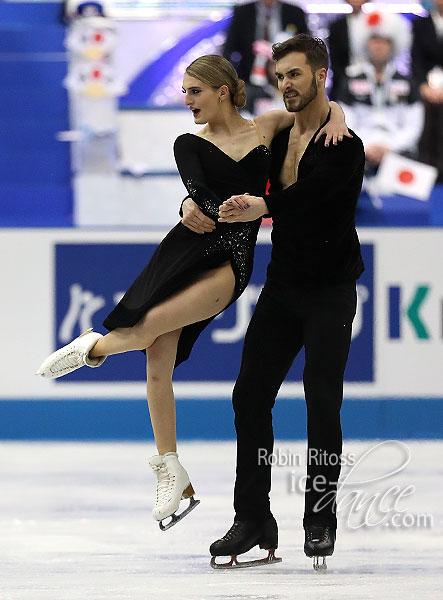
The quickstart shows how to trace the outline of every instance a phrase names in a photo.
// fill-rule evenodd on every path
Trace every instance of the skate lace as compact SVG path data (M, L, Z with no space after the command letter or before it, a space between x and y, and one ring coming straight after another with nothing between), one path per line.
M162 504L167 501L168 501L171 496L173 489L175 480L175 476L169 472L166 464L159 465L155 465L152 467L156 475L158 480L156 493L156 504Z
M327 542L329 535L329 528L325 527L315 526L317 527L312 527L308 529L307 533L307 537L309 542Z
M65 356L56 361L58 362L50 368L51 373L58 373L69 370L74 367L78 366L79 359L82 359L82 354L77 351L70 349Z
M228 532L221 538L225 541L230 541L237 536L238 532L239 534L244 527L244 526L241 522L235 521Z

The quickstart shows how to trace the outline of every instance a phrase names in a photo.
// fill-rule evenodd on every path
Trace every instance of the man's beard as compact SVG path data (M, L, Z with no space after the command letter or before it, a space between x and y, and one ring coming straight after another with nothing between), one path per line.
M299 95L297 99L299 103L294 107L288 106L285 99L285 105L286 109L290 112L300 112L316 97L318 88L315 77L313 74L310 87L308 91L303 95Z

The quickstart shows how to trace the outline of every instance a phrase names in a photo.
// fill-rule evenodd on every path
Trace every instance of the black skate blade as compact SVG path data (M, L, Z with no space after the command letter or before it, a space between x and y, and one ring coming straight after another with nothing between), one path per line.
M200 502L200 500L196 500L193 496L189 498L190 502L187 508L177 515L174 512L171 516L171 520L167 523L163 525L163 521L159 521L159 526L162 531L166 531L175 525L179 522L195 508Z
M313 567L315 571L321 574L322 574L326 573L327 569L326 558L325 556L314 556L313 559ZM320 558L322 558L322 562L320 564Z
M247 561L243 561L239 562L237 559L237 555L233 555L228 563L216 563L216 557L212 557L210 562L210 566L214 569L229 569L246 568L255 567L278 563L282 562L281 558L275 556L275 550L269 550L268 556L266 558Z

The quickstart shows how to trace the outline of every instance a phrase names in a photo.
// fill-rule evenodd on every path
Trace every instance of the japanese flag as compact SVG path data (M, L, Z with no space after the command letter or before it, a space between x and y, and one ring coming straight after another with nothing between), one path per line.
M438 173L436 168L404 157L394 153L389 152L384 155L377 174L377 188L380 194L399 194L411 197L423 201L428 201Z

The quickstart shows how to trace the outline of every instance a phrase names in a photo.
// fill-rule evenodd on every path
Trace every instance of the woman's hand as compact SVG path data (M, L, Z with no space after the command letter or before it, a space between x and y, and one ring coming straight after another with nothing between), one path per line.
M182 205L183 216L182 220L182 224L192 231L199 234L210 233L215 229L216 225L214 221L205 215L191 198L187 198Z
M344 136L345 137L353 138L349 131L345 121L345 116L343 111L337 103L331 101L330 105L331 109L331 114L329 122L319 131L314 141L316 143L322 135L326 135L324 146L328 147L332 138L333 145L337 145L337 143L342 141Z

